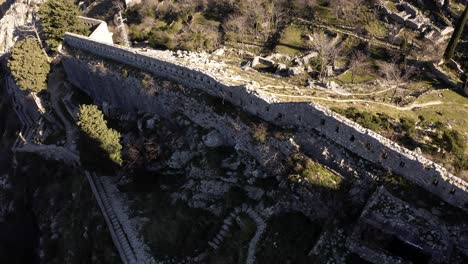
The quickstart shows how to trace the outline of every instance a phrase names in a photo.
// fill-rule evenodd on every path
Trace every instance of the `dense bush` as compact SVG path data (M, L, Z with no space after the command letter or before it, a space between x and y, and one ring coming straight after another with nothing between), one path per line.
M54 52L63 40L64 34L66 32L76 33L84 35L88 35L89 31L88 27L76 18L80 15L80 12L71 0L48 0L40 6L39 16L46 38L46 42Z
M39 44L35 38L25 38L27 39L17 42L11 51L11 56L8 62L8 66L14 79L21 89L30 90L34 92L39 92L47 86L46 82L50 67L47 56L43 54L39 45Z
M252 131L251 131L253 139L258 142L260 143L264 143L267 137L268 133L268 129L266 125L262 123L257 125L255 123L252 127Z
M337 110L346 116L346 117L351 119L358 123L364 127L370 129L374 131L380 131L383 129L387 129L391 128L390 117L382 113L375 114L370 112L362 111L362 112L353 107L350 107L343 111Z
M412 137L415 135L416 129L415 127L416 125L415 121L409 118L403 117L404 118L400 118L400 122L402 131L404 131L408 136Z
M78 125L85 134L91 139L99 143L100 149L104 151L108 156L110 160L119 165L123 164L121 154L122 147L120 143L120 134L116 131L107 127L107 124L101 111L94 105L81 105L80 110L78 116L79 118Z
M446 151L452 156L453 160L453 164L457 170L464 170L468 169L468 159L467 155L465 155L467 144L465 140L463 135L458 131L453 129L450 129L443 125L442 123L437 124L439 133L437 133L437 137L434 140L434 142L437 146Z
M154 47L161 48L173 49L176 48L177 44L175 40L173 35L168 34L167 32L156 29L157 30L152 30L150 34L149 41L150 45Z

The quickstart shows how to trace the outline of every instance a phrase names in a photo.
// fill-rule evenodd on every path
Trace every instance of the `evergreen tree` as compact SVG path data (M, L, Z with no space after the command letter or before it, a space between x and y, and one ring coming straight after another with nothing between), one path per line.
M39 11L39 15L46 37L46 42L52 50L56 51L57 48L63 40L64 33L68 32L86 35L89 35L89 28L76 17L80 15L79 9L75 6L71 0L49 0L42 4Z
M99 142L101 149L106 152L111 160L116 163L120 165L122 164L121 152L122 148L120 141L120 134L116 130L108 128L102 112L98 109L96 105L80 105L80 111L78 115L79 119L78 124L82 131L93 140Z
M35 38L27 38L18 42L11 50L11 56L7 65L11 72L11 73L19 87L24 90L29 90L33 92L39 92L48 86L46 82L50 67L47 57L42 52L38 42Z
M458 21L458 23L453 33L448 45L444 54L444 58L446 61L450 60L454 56L455 50L458 44L460 38L464 30L464 27L468 20L468 2L465 7L465 9L463 13L460 17Z

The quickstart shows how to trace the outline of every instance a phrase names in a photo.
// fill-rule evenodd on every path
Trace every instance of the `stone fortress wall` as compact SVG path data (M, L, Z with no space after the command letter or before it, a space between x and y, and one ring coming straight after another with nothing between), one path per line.
M451 204L459 207L468 210L468 183L450 174L441 166L407 149L402 147L372 131L364 128L324 107L313 103L279 102L261 91L255 89L255 85L230 86L210 75L175 62L149 56L141 52L121 46L102 43L86 37L70 33L66 33L64 40L71 47L89 52L93 54L150 72L159 77L169 79L192 88L199 89L211 95L222 98L248 112L276 125L296 129L300 132L313 133L319 133L361 157L392 171L431 192ZM115 98L112 103L126 105L127 110L141 109L141 104L130 106L126 103L122 102L122 98ZM106 91L92 91L97 94Z
M107 25L107 23L101 20L99 20L91 18L86 17L78 16L78 19L90 28L95 28L89 36L89 38L98 41L109 44L113 44L113 33L109 32Z

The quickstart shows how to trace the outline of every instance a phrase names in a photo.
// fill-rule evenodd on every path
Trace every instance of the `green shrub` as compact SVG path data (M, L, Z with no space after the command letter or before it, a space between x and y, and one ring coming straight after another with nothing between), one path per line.
M455 166L456 170L464 170L468 169L468 158L465 154L467 145L466 141L463 136L459 131L452 129L447 128L446 126L441 123L437 123L436 128L438 132L437 134L433 139L434 144L440 148L443 149L449 153L449 158L452 158L452 164Z
M370 129L374 131L380 131L382 127L388 127L388 123L383 124L382 120L378 115L368 112L363 111L363 112L360 111L353 107L350 107L345 110L343 114L348 118L350 118L364 127Z
M342 181L341 177L335 174L329 170L318 163L303 155L298 153L291 155L287 163L287 166L292 174L290 175L290 179L297 177L301 178L314 185L319 187L323 187L329 189L337 189Z
M161 30L162 29L154 29L150 32L149 41L150 45L154 47L160 47L170 49L175 49L177 45L177 43L175 40L174 36L171 35L166 32Z
M219 38L217 32L212 31L208 31L202 32L193 32L185 34L182 38L180 48L192 51L212 51L216 49L218 44Z
M94 105L81 105L80 110L78 115L79 119L77 123L83 132L91 139L99 143L100 149L104 151L108 156L110 160L119 165L123 164L121 154L122 147L120 143L120 134L116 131L107 127L107 124L101 111Z
M46 82L50 67L47 57L42 52L38 42L35 38L27 38L19 42L11 49L11 56L8 62L8 68L10 69L11 73L19 87L24 90L29 90L35 92L39 92L48 86Z
M262 124L254 125L252 127L252 135L255 141L260 142L258 143L263 143L266 141L267 135L268 134L267 127L265 124L261 123Z
M400 118L401 128L403 131L407 133L407 135L411 137L414 136L415 132L416 132L415 127L415 121L409 118L403 117L404 118Z
M139 26L131 25L130 25L129 30L129 37L134 41L144 41L148 39L149 37L149 32L145 30L142 30Z

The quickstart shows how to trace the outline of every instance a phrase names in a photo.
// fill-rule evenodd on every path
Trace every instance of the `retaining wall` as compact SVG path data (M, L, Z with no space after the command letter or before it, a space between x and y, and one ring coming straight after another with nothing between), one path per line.
M230 86L210 75L182 65L175 61L169 61L158 59L125 47L101 43L76 34L66 33L64 41L72 47L153 73L156 76L172 80L192 88L200 89L207 93L224 99L246 111L274 124L285 127L294 128L301 132L320 133L347 149L365 159L386 168L437 195L448 203L468 210L468 184L462 180L448 173L444 168L421 156L404 148L389 140L319 105L312 103L296 103L278 102L273 98L258 90L253 85L235 86ZM136 101L131 105L120 98L115 98L114 104L119 102L127 108L142 109ZM121 91L134 93L139 91Z

